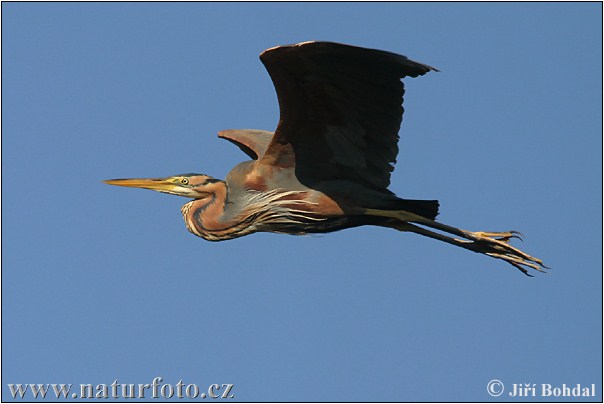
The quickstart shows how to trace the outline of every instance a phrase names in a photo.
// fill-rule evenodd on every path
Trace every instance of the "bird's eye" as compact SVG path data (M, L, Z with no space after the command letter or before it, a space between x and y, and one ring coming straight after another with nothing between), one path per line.
M181 178L181 183L184 185L188 185L189 183L189 182L188 178L183 178L182 180Z

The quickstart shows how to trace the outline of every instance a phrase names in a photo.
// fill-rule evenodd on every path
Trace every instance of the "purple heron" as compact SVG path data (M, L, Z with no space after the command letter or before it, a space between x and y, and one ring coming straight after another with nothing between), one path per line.
M227 240L257 232L271 232L297 235L328 232L364 225L382 226L434 238L468 250L504 260L528 275L528 268L542 271L545 267L541 261L510 245L510 240L521 235L517 232L471 232L435 222L439 207L438 201L401 199L388 189L398 150L398 133L402 121L404 88L401 78L421 76L436 69L394 53L328 42L305 42L297 44L270 48L259 56L271 77L277 94L281 116L275 132L245 129L220 131L218 136L235 144L253 160L237 164L223 181L203 174L185 174L162 178L122 179L106 180L107 184L148 189L191 198L181 209L187 229L195 235L211 241Z

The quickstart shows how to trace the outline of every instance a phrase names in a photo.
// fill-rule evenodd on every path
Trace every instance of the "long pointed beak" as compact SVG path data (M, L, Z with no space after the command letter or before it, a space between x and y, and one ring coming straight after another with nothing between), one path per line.
M175 184L162 178L135 178L131 179L116 179L104 180L103 182L107 184L112 185L127 187L131 187L148 189L163 192L169 192L175 188Z

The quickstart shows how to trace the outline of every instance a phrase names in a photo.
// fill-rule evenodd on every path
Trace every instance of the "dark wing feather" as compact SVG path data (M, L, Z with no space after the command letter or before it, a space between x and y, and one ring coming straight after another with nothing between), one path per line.
M301 44L271 48L261 54L260 58L272 78L277 93L280 110L280 120L274 136L261 162L265 164L288 166L295 164L297 177L304 183L309 184L319 181L342 179L353 181L375 189L387 189L398 151L398 133L402 120L404 87L400 79L407 76L416 77L434 69L429 66L415 62L403 56L387 52L328 42L306 42Z

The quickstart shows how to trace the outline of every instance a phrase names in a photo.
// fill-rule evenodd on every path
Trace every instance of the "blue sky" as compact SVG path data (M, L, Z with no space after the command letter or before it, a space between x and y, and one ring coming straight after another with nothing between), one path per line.
M9 383L145 384L160 376L164 383L234 384L235 401L423 401L428 400L505 401L513 383L596 385L597 401L602 401L602 6L598 3L446 3L312 4L112 3L2 3L2 399L10 399ZM276 95L258 56L267 47L308 40L327 40L394 51L442 70L406 82L405 119L401 130L400 155L390 188L402 197L441 200L441 222L473 230L521 230L526 237L521 247L553 268L530 279L503 262L415 235L369 227L306 237L258 234L222 243L209 243L186 231L179 210L184 198L104 185L101 179L162 176L197 171L221 178L246 156L215 133L228 128L274 129L278 118ZM507 390L496 399L485 389L491 379L501 379Z

